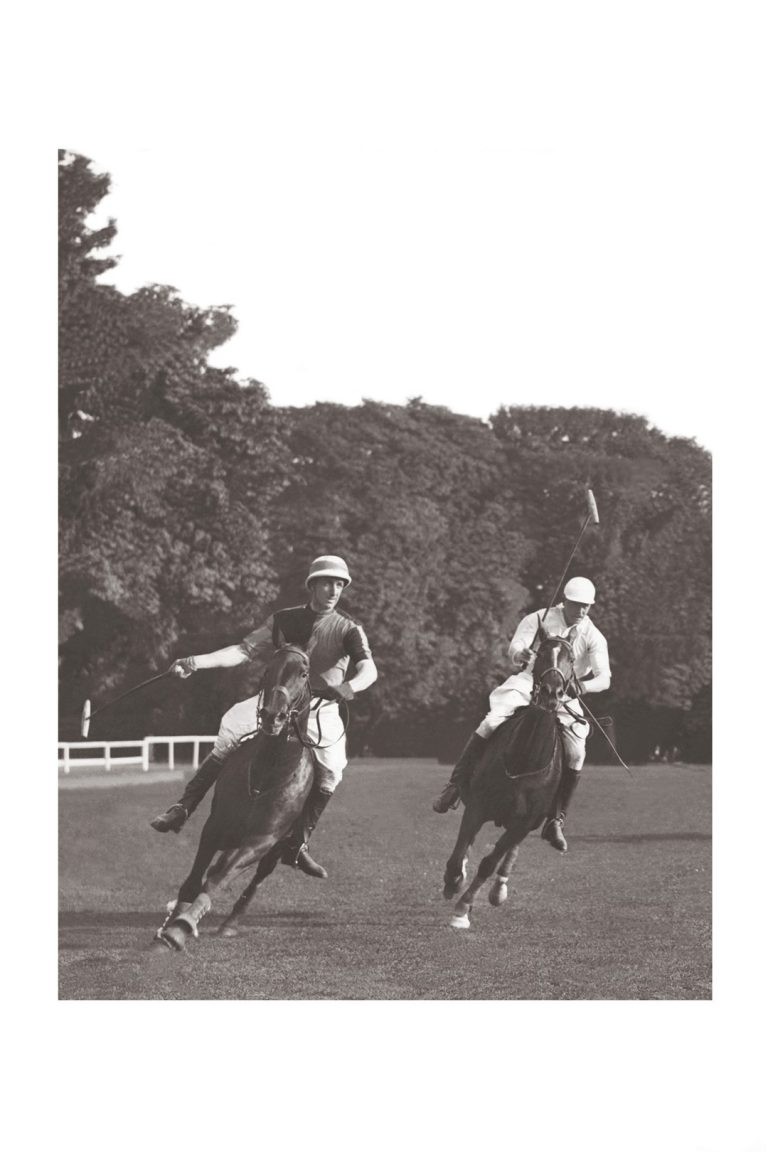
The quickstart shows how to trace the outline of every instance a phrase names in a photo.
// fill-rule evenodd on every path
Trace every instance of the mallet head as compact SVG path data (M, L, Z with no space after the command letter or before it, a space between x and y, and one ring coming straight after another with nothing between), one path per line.
M590 522L594 524L599 524L599 516L595 498L591 489L587 489L587 500L590 517Z
M83 706L81 718L81 735L83 739L87 739L89 732L91 713L91 704L89 699L86 699Z

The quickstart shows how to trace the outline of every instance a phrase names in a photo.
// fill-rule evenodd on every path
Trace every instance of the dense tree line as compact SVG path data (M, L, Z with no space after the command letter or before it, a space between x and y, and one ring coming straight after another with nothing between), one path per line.
M640 417L593 409L505 406L486 422L412 399L406 406L366 402L352 408L325 402L306 408L275 408L263 385L209 365L210 352L230 339L236 324L228 309L190 306L170 287L153 285L128 295L98 282L113 262L107 254L116 224L90 230L87 220L110 186L85 158L62 152L59 158L61 736L73 737L84 696L103 700L167 665L174 657L236 641L275 607L301 602L307 562L324 551L346 555L355 576L344 605L367 626L380 670L379 683L356 703L351 747L381 754L451 754L483 712L487 691L506 674L505 647L522 613L547 604L585 515L584 489L591 486L600 506L601 526L587 530L573 569L594 579L600 594L593 616L610 641L615 684L596 709L614 715L622 751L643 760L657 744L678 746L689 758L710 758L711 472L709 455L692 441L666 438ZM254 685L247 670L166 682L99 719L99 733L115 736L215 731L221 711ZM595 737L592 758L606 755Z

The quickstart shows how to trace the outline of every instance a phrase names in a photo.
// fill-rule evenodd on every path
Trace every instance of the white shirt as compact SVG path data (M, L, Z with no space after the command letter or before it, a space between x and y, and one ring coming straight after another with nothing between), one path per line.
M607 641L587 615L576 624L569 627L564 617L563 604L550 608L543 626L547 633L568 639L574 650L574 673L582 680L590 671L594 677L589 682L591 692L605 691L610 685L611 677ZM520 651L533 646L545 610L526 615L520 623L509 645L508 653L516 664Z

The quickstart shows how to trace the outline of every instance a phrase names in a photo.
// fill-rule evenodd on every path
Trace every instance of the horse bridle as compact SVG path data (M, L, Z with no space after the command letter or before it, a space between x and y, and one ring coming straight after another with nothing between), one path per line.
M563 637L552 636L544 638L560 643L565 646L571 659L571 673L568 677L555 665L541 673L532 693L531 706L543 710L543 706L538 703L539 689L544 678L552 673L556 673L561 678L563 694L572 682L578 679L573 671L574 652L572 643ZM512 774L505 768L505 777L510 780L517 780L527 777L540 775L550 767L546 765L545 767L528 772ZM563 706L567 711L571 711L561 698L558 702L555 696L557 706ZM546 710L555 711L555 708Z
M546 669L541 673L538 679L538 683L534 687L534 691L532 695L532 704L537 707L541 707L538 702L539 690L544 678L549 676L553 673L557 674L560 678L562 682L562 692L564 696L570 685L576 678L573 669L575 658L573 644L568 640L562 637L553 636L548 638L562 645L566 648L571 661L571 673L567 677L557 665Z
M277 651L300 655L304 664L304 669L302 674L303 690L299 698L293 707L287 709L287 721L295 725L298 721L298 717L309 708L311 697L311 689L309 683L309 662L306 652L301 648L295 645L285 645ZM261 730L263 726L264 702L266 698L265 691L265 681L267 673L266 668L259 687L260 703L257 708L257 730ZM283 685L276 685L271 689L271 694L276 693L281 694L285 697L286 703L289 703L289 693Z
M305 748L323 750L339 742L346 734L349 722L349 710L346 701L341 701L345 707L345 715L342 721L342 731L338 738L327 745L322 744L322 730L319 711L323 702L322 695L318 701L317 706L318 740L315 742L310 740L301 732L300 717L312 707L312 697L320 695L313 692L311 687L308 656L304 649L296 645L289 644L281 647L278 651L298 653L306 663L303 675L304 689L299 701L293 707L288 709L286 723L290 725L297 740ZM257 708L257 731L262 729L262 714L264 710L262 705ZM272 689L288 698L288 692L281 684ZM262 702L264 698L263 680L260 690Z

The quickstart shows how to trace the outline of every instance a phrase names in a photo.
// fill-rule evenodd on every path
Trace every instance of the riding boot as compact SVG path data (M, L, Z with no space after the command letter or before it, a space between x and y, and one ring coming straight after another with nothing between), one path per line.
M150 821L151 827L160 832L174 831L178 833L209 790L215 784L224 762L211 752L203 761L195 775L188 782L180 799L165 812Z
M458 807L462 788L470 782L474 769L481 754L487 746L487 739L474 732L470 737L461 754L453 770L447 785L439 797L434 800L432 806L435 811L442 814L453 808Z
M297 867L307 875L317 878L327 878L327 870L311 858L306 846L315 828L333 793L322 790L315 779L300 816L286 841L281 858L282 862L291 866Z
M581 772L565 767L562 772L560 784L553 804L547 819L542 828L541 836L560 852L567 852L567 842L563 834L563 827L568 807L581 776Z

